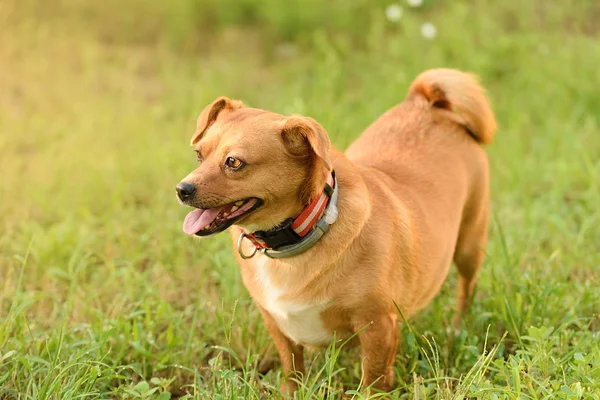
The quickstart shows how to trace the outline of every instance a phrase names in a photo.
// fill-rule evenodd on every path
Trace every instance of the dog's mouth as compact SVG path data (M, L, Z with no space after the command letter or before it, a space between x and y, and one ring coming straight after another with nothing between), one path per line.
M183 225L183 231L190 235L205 236L221 232L229 227L234 223L247 216L262 205L262 200L255 198L249 198L251 199L241 200L218 207L206 209L197 208L189 213L185 218Z

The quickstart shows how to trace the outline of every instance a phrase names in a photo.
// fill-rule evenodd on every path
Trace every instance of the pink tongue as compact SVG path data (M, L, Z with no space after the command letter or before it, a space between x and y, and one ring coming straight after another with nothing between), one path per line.
M187 234L192 235L196 233L214 221L217 216L223 207L220 207L212 209L196 209L190 212L185 218L183 225L183 231Z

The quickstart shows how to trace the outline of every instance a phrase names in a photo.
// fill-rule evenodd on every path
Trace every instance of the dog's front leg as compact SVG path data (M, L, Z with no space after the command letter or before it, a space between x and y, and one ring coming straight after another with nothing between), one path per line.
M399 330L397 324L397 314L384 314L372 319L363 319L354 326L356 330L361 330L358 335L362 349L364 382L365 386L373 385L373 388L387 392L391 390L394 376L393 369L399 338Z
M259 307L265 323L278 351L285 379L280 388L283 394L292 395L298 389L298 385L296 381L300 381L305 373L303 354L303 346L292 341L283 334L275 321L267 311L261 307Z

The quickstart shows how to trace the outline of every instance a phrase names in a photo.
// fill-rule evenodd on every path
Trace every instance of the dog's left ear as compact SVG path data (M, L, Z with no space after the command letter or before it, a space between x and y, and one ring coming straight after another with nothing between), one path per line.
M282 130L282 137L284 144L292 154L300 155L298 151L306 151L306 143L310 147L313 153L322 160L328 170L331 170L331 162L329 153L331 146L329 138L326 131L318 122L311 118L300 116L291 116L285 120Z
M232 111L244 107L244 104L238 100L232 100L223 96L218 98L203 110L199 117L198 117L196 130L190 144L195 145L202 137L205 132L216 120L218 116L222 111L227 110Z

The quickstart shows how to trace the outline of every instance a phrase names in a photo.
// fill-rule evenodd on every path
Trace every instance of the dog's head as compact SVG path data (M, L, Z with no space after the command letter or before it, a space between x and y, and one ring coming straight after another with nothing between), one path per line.
M235 224L249 231L272 229L286 219L295 216L314 197L322 191L327 174L331 169L330 154L330 141L324 129L313 119L300 116L285 116L258 109L245 107L242 102L221 97L204 109L198 119L196 130L191 140L198 159L198 166L177 185L177 195L181 203L196 208L186 216L183 226L184 232L201 236L218 233Z

